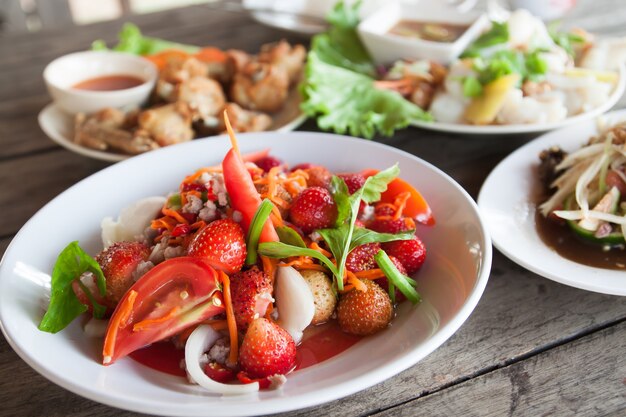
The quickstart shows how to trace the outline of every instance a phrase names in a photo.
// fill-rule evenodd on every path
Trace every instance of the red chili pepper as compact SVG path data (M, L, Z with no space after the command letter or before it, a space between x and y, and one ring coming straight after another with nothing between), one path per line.
M191 230L190 226L186 224L177 224L179 225L175 226L171 233L171 237L176 237L184 235L187 235Z

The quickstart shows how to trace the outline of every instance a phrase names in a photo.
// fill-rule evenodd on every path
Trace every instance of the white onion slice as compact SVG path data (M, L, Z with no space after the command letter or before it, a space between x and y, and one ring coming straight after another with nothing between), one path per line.
M235 385L220 383L208 377L202 368L201 359L205 352L222 336L210 326L206 325L200 325L192 332L187 341L185 347L185 359L186 369L191 379L199 385L211 392L226 395L239 395L252 393L259 391L259 383L255 382L249 384Z
M275 289L275 296L279 317L278 324L290 334L297 345L301 339L303 334L303 330L311 323L315 313L315 308L313 295L306 281L299 272L292 267L288 266L279 266L276 274Z
M588 210L586 213L581 210L573 210L569 211L565 210L557 210L553 212L557 216L566 220L596 219L602 221L604 221L621 225L626 225L626 216L621 216L613 214L597 211L592 210Z
M105 248L116 242L123 241L135 241L137 236L141 236L150 223L156 216L162 208L166 201L166 197L156 196L141 199L122 209L116 221L110 217L106 217L101 221L102 235L102 240Z

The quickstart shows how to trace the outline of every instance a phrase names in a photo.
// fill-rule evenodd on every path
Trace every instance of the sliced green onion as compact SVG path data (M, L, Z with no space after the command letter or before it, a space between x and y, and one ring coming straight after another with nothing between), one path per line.
M247 248L246 265L254 265L257 261L257 254L258 244L262 230L272 210L273 204L269 199L264 199L258 208L253 218L249 228L246 242L247 244Z
M381 249L374 257L374 259L389 281L389 287L391 290L392 285L396 286L401 293L405 295L408 300L415 304L419 303L422 300L420 296L409 280L414 281L400 272L393 263L387 254Z

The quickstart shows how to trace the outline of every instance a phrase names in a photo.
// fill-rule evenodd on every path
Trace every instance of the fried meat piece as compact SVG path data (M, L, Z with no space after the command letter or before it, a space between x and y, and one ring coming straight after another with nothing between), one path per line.
M233 83L231 87L231 99L244 108L251 110L270 112L274 112L280 109L283 105L288 95L289 81L289 77L287 71L282 67L265 63L255 62L254 61L247 64L243 70L235 75Z
M192 119L191 112L187 105L183 103L174 103L150 109L143 112L139 115L139 125L140 131L136 132L138 136L153 138L160 146L165 146L188 141L192 139L194 134L191 128Z
M267 63L281 67L286 71L289 77L290 84L293 84L298 81L301 75L306 55L306 49L300 44L292 46L285 40L280 41L275 43L263 45L258 56L258 62Z
M191 111L191 116L194 121L216 116L220 110L224 107L226 100L221 84L214 80L203 77L194 77L179 84L174 93L175 101L185 103Z

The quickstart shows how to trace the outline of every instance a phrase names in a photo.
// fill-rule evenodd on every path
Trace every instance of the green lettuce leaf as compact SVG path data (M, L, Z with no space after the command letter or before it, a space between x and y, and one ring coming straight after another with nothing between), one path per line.
M301 108L306 115L317 119L319 127L325 130L332 130L341 134L347 133L356 136L371 138L378 132L391 137L396 129L401 129L418 120L431 121L432 116L396 92L377 88L372 78L343 68L325 63L318 56L315 50L309 51L306 67L306 79L301 88L304 98Z
M69 244L59 255L54 266L51 279L51 288L50 303L47 310L38 327L42 331L55 333L63 329L77 317L87 311L87 307L79 301L72 288L73 281L77 279L85 272L90 272L94 274L100 295L104 296L106 292L106 284L104 276L97 262L83 250L82 250L76 241ZM104 315L105 307L96 303L93 297L89 297L94 307L94 317L100 318Z
M118 35L119 43L110 49L114 51L124 52L139 55L151 55L169 49L176 49L191 53L195 53L201 49L196 46L182 44L165 40L143 36L139 28L135 25L131 23L125 23ZM92 50L108 50L105 42L101 40L97 40L92 43Z

